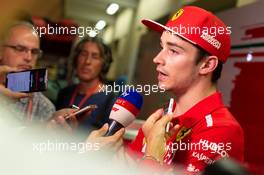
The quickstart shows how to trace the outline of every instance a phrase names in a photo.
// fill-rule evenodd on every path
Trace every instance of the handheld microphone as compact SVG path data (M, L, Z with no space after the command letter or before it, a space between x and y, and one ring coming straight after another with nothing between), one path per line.
M115 103L112 108L110 115L110 120L108 132L104 135L106 136L110 136L112 135L120 129L126 127L133 122L140 111L143 103L143 98L138 92L130 90L127 90L118 97Z

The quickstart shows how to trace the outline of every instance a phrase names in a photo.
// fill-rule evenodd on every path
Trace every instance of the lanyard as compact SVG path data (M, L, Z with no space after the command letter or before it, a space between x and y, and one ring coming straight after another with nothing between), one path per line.
M96 83L94 87L90 88L86 91L86 95L81 101L78 105L75 105L78 106L80 109L86 101L96 90L98 86L98 83ZM70 101L70 106L72 106L75 100L79 90L79 87L77 86L74 91L73 95Z
M28 101L27 112L27 119L30 123L32 121L32 117L33 105L33 99L31 98L30 97Z

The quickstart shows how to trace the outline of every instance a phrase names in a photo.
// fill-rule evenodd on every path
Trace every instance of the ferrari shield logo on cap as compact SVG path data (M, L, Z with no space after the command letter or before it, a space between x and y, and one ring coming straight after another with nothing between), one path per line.
M185 10L181 9L175 13L171 19L173 21L180 17L183 13L184 11Z

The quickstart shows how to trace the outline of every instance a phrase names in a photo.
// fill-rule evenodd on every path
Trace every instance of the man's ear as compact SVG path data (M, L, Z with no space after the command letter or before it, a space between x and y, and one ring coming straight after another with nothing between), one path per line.
M0 66L2 63L3 55L2 57L3 53L3 52L1 48L0 49Z
M201 75L205 75L214 71L216 68L218 64L218 58L215 56L207 56L204 60L200 66L199 72Z
M3 63L3 59L4 57L3 58L4 53L4 49L3 48L2 49L0 45L0 65L4 64Z

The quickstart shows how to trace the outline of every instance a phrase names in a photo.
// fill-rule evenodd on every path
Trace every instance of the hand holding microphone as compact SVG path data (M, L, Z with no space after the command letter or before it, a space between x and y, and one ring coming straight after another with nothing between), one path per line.
M98 130L93 131L87 138L87 142L95 142L100 143L100 147L109 148L112 150L114 149L116 151L123 146L122 137L125 132L125 127L126 127L134 121L137 115L138 115L141 108L142 107L143 99L141 95L135 91L127 91L122 94L118 98L113 106L112 110L110 114L110 122L109 124L105 124L103 127Z
M120 149L123 145L123 138L122 140L125 130L126 129L122 128L115 133L115 134L110 136L104 137L107 132L109 128L109 126L108 124L104 124L100 129L92 131L86 140L87 143L99 143L100 150L105 150L105 149L113 151L111 152L116 152L120 150Z

